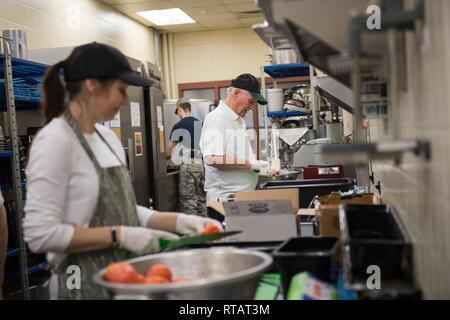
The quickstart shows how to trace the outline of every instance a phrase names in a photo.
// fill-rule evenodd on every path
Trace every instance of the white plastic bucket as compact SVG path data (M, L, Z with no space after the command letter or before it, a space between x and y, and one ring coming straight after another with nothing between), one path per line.
M28 53L27 40L26 31L19 29L7 29L2 32L3 37L10 39L9 44L11 52L11 56L14 57L26 59L28 58ZM2 53L6 53L7 48L5 44L3 43Z
M281 88L271 88L266 90L268 111L271 112L282 111L283 107L283 92Z

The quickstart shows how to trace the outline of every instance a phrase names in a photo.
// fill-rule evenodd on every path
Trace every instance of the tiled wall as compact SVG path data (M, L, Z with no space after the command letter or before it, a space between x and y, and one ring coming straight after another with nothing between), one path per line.
M398 125L401 138L417 138L426 139L431 142L432 160L426 163L408 154L400 166L387 163L379 163L374 166L376 177L381 180L382 186L381 193L384 201L396 207L414 242L415 271L426 298L435 299L450 299L450 1L446 0L425 1L426 11L425 31L423 37L412 33L407 35L407 91L400 93L399 101L400 117ZM382 121L371 121L371 138L376 139L386 138Z
M93 41L97 41L115 46L129 56L154 63L154 56L153 33L151 29L136 22L97 0L0 0L0 30L11 28L18 28L25 29L27 33L28 47L32 49L55 47L67 47Z
M233 78L242 73L251 73L256 76L260 76L260 67L267 64L268 59L269 49L251 28L235 29L197 32L177 33L174 38L174 49L175 77L177 83L196 82L222 80L228 80Z

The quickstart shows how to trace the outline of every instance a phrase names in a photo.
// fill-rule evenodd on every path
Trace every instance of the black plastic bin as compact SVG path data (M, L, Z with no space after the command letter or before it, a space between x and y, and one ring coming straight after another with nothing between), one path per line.
M276 181L269 181L265 183L261 186L261 189L275 189L298 188L299 192L299 208L308 208L311 202L315 196L327 195L331 193L340 191L345 192L351 188L353 184L350 179L346 178L340 179L327 179L305 180Z
M378 266L380 270L381 279L390 280L400 280L407 284L412 283L412 246L406 231L391 207L384 205L340 205L340 222L341 236L344 246L344 269L347 273L347 277L351 284L359 282L365 284L368 277L367 268L372 265Z
M295 274L306 271L311 273L324 281L334 281L332 273L332 256L336 253L338 246L338 238L330 237L299 237L295 238L291 238L281 244L273 253L275 264L277 269L281 275L284 296L286 296L288 291L291 280Z

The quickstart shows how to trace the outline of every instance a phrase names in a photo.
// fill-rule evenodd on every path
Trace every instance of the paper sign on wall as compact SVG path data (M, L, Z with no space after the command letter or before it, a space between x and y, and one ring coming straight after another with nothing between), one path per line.
M118 112L116 116L115 116L113 120L110 121L110 127L113 128L120 128L120 112Z
M164 133L164 132L161 128L159 131L160 132L159 139L160 149L160 153L164 153L165 151Z
M99 123L101 124L101 125L106 127L109 128L110 128L110 121L103 121Z
M118 138L120 141L121 139L121 132L120 128L111 128Z
M135 148L135 155L138 156L142 156L143 154L142 137L142 136L141 132L135 132L134 135L135 144L134 142Z
M157 124L158 128L162 129L163 127L163 123L162 108L161 106L157 106Z
M130 102L131 118L131 123L132 127L139 127L141 126L140 115L140 104L137 102Z

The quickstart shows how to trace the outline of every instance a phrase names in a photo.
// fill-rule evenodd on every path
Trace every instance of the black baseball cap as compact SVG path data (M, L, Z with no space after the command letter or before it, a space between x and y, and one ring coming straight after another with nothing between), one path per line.
M111 46L95 42L83 45L75 48L70 55L64 62L64 78L66 82L78 81L91 78L104 79L120 79L130 85L141 86L151 86L155 82L150 79L142 77L135 71L131 67L125 55L115 48Z
M242 74L232 80L231 85L231 87L242 89L248 91L257 102L262 105L266 105L267 104L267 100L262 96L260 89L260 85L258 81L253 75L249 74L245 73L247 74Z

